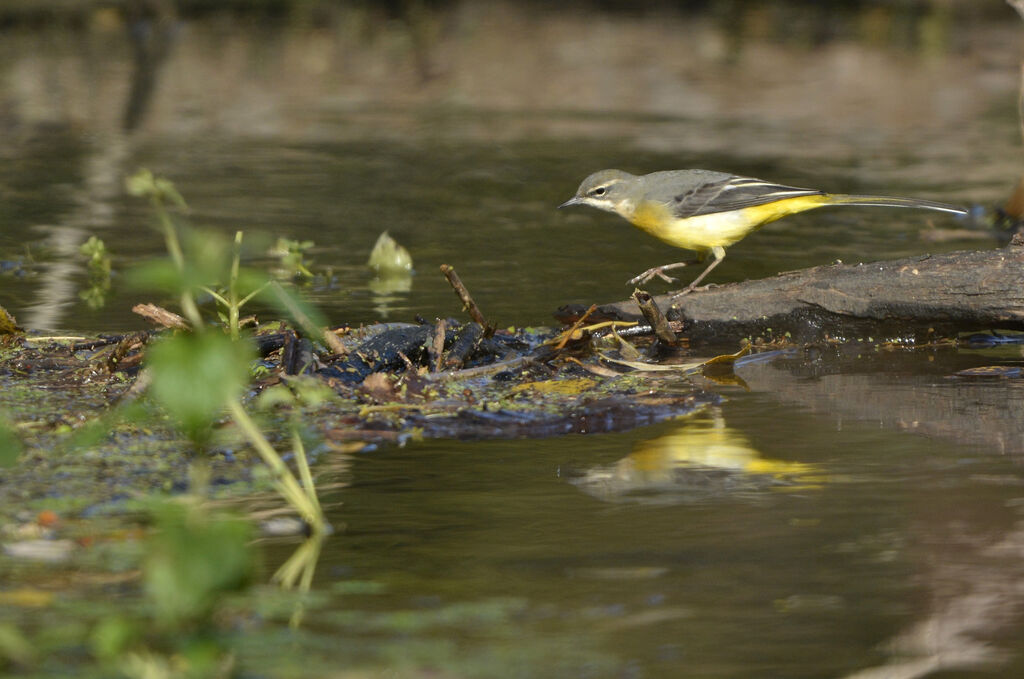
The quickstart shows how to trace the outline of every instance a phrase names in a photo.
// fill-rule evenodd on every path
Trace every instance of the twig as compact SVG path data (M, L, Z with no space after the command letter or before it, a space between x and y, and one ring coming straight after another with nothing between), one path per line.
M466 361L480 344L484 330L477 324L466 324L458 333L442 363L443 367L450 370L462 368Z
M651 295L645 291L640 289L635 289L632 296L644 317L652 327L657 338L667 344L676 344L677 338L670 328L668 322L663 313Z
M480 325L485 331L485 336L490 336L493 332L487 324L485 319L452 266L445 264L441 264L440 269L462 302L464 311L467 311L472 320Z
M124 365L126 356L133 350L138 349L145 345L149 338L148 332L139 332L124 336L107 358L106 365L108 372L113 373L118 370L122 370L129 366ZM136 360L131 362L133 365L138 363L141 357L136 356Z
M642 336L653 334L654 330L652 326L645 324L637 324L631 327L616 328L616 331L619 336L624 338ZM669 328L675 333L681 333L684 329L684 323L681 321L668 321Z
M436 372L440 371L444 348L445 337L447 330L447 323L445 319L438 319L434 329L434 333L431 344L428 348L429 362L429 367L431 372Z
M171 328L184 330L188 330L190 326L187 320L181 316L155 304L147 303L145 304L138 304L132 307L132 312L143 317L156 325L166 328Z
M597 304L592 304L584 314L566 331L561 335L561 339L555 344L554 349L557 351L563 349L576 331L582 326L584 322L597 308Z
M82 336L76 336L54 335L52 336L25 336L23 339L27 342L41 342L74 341L79 341L87 339ZM119 338L114 341L120 341L120 338ZM113 343L108 341L106 344Z
M513 370L533 363L535 359L531 356L519 356L508 360L456 371L446 371L427 374L422 378L428 381L459 380L479 377L509 370Z

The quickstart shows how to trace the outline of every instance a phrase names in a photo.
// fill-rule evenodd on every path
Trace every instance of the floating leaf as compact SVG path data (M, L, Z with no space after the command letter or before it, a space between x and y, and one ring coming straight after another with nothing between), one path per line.
M382 277L409 274L413 268L412 258L409 252L385 231L378 238L370 254L367 264L377 275Z

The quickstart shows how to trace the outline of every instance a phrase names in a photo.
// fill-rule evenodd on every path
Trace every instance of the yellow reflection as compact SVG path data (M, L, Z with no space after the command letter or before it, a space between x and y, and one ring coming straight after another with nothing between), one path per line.
M372 294L375 303L374 310L383 318L387 318L393 309L392 305L403 300L402 295L411 291L412 285L412 273L394 273L382 276L376 276L368 282L368 288Z
M611 498L650 491L688 493L693 491L722 493L768 489L785 491L818 489L825 478L814 465L764 458L740 432L728 426L719 412L688 419L671 432L657 438L639 442L628 456L612 465L589 470L577 483L593 494Z
M297 588L302 594L309 593L317 563L319 559L325 535L323 531L314 531L296 550L271 578L284 589L288 590ZM305 612L305 601L300 598L296 600L290 622L291 628L297 628L301 625Z

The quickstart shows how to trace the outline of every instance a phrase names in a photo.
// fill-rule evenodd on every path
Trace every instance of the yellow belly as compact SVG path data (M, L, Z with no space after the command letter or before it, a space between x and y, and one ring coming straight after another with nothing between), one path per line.
M828 204L828 195L814 195L787 199L763 205L725 212L714 213L681 219L672 217L668 208L662 203L648 203L639 205L627 219L636 226L659 239L676 247L702 252L718 247L730 246L761 226L786 216Z

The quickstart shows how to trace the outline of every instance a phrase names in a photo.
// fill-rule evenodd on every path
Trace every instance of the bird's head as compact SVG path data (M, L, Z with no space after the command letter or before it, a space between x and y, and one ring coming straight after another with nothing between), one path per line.
M631 190L638 178L634 175L620 170L612 169L599 171L589 176L582 182L574 196L558 207L562 208L575 205L586 205L622 215L632 211L634 202Z

